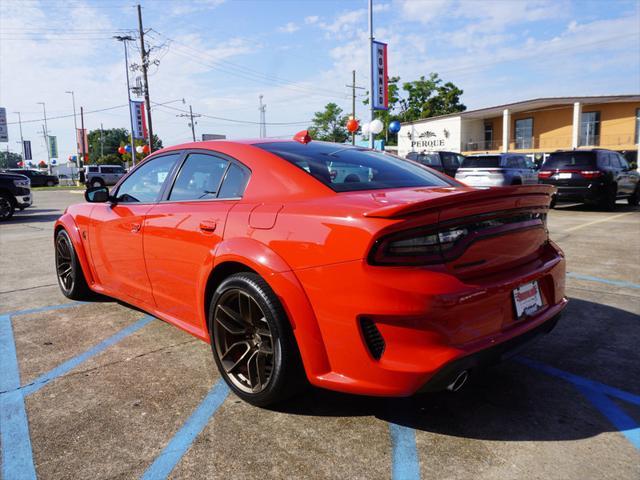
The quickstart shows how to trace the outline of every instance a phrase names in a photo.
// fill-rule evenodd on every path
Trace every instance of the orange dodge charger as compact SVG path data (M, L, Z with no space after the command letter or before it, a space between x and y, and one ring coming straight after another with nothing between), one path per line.
M500 360L532 337L553 329L564 306L565 262L562 251L549 239L545 221L554 187L543 185L474 189L414 162L363 148L313 141L303 131L292 140L217 141L184 144L155 152L125 176L110 192L105 186L86 190L86 203L70 206L55 225L55 255L59 286L67 297L81 300L93 292L121 299L210 343L219 372L235 393L248 402L263 406L285 399L306 383L337 391L380 396L407 396L423 391L460 388L475 369Z

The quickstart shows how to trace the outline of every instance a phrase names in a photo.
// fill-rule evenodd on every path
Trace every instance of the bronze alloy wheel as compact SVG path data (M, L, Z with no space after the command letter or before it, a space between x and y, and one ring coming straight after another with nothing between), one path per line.
M274 368L274 344L271 329L263 311L256 300L246 291L235 287L224 292L219 299L215 308L213 318L213 336L216 353L225 372L231 382L241 391L252 394L261 393L269 384Z
M56 240L56 250L55 254L57 275L59 283L64 293L72 292L74 283L73 261L71 247L66 236L66 235L58 234Z

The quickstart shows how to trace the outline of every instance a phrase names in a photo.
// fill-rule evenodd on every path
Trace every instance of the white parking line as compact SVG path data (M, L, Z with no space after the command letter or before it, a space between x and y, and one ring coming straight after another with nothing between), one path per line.
M637 212L626 212L615 215L589 222L573 227L567 229L562 233L566 233L578 230L592 225L605 222L624 216Z

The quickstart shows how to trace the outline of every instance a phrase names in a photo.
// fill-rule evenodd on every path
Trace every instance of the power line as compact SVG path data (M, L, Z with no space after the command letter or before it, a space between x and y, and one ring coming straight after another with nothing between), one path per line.
M99 109L84 112L85 114L89 114L102 112L116 109L120 108L129 107L125 103L124 105L120 105ZM69 118L75 116L72 112L71 114L60 115L51 117L47 117L47 121L55 120L56 119ZM22 120L22 124L28 123L32 123L41 122L45 119L42 118L38 118L40 119ZM8 125L16 124L19 122L7 122Z

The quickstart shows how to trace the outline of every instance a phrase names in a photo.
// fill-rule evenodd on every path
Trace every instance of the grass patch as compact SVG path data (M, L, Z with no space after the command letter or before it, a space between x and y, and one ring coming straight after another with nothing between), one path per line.
M59 185L57 186L53 186L51 187L47 186L35 187L31 187L32 190L36 191L57 190L84 190L87 188L84 186L65 186Z

